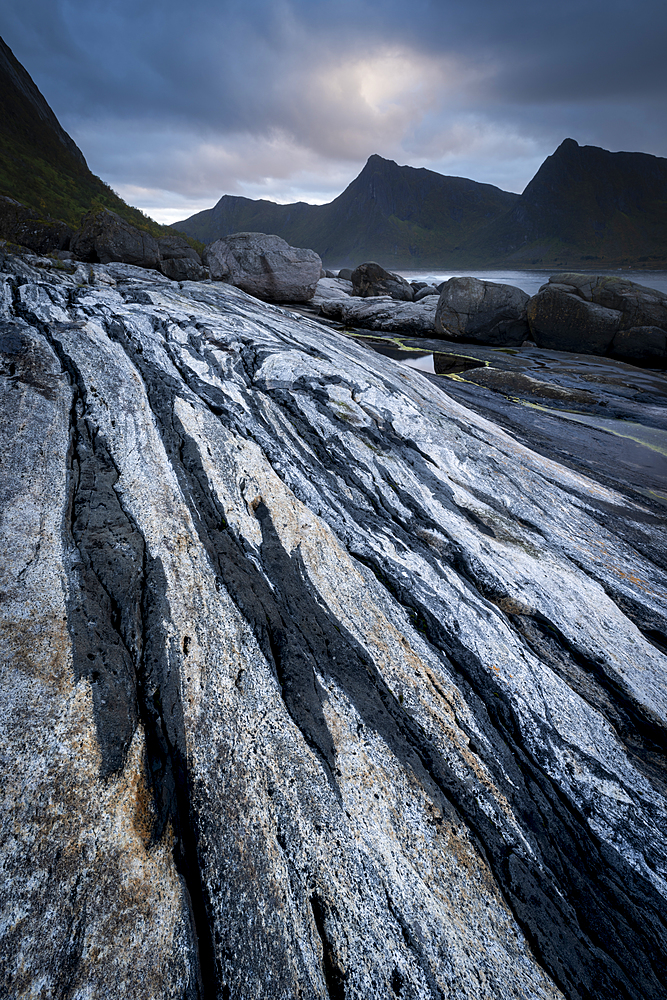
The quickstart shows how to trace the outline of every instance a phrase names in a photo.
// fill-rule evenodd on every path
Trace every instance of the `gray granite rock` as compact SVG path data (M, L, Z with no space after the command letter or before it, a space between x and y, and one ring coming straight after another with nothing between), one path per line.
M531 330L541 346L557 349L603 354L609 353L642 361L663 356L661 334L667 337L667 294L618 276L561 273L551 277L531 301L529 311Z
M640 361L663 359L667 357L667 330L654 326L640 326L620 331L615 335L609 352L617 356Z
M321 306L326 300L335 299L348 298L352 293L352 283L336 277L322 278L318 281L314 295L310 300L310 305L315 306Z
M529 333L525 309L530 296L515 286L469 277L454 277L442 284L435 319L435 330L450 339L461 339L481 343L509 346L519 345Z
M174 282L126 264L59 269L55 262L0 256L0 327L3 520L0 835L0 978L12 999L89 997L372 1000L662 998L667 977L667 819L664 758L667 699L665 529L638 504L532 451L422 378L321 326L220 282ZM633 523L643 531L641 547L623 529Z
M166 276L173 280L181 281L188 280L203 280L208 277L208 272L202 265L201 258L195 249L188 244L186 240L177 235L158 239L159 261L159 270Z
M560 287L548 285L529 300L527 311L530 332L536 344L542 348L582 353L606 354L622 325L622 314L619 310L608 308L583 298Z
M211 243L206 249L206 259L212 279L227 282L262 300L274 302L306 302L312 298L318 283L322 269L320 257L313 250L290 247L285 240L277 236L258 233L237 233Z
M321 314L327 318L337 320L349 326L358 327L384 332L409 333L419 335L433 335L437 296L429 296L418 302L397 301L389 296L375 296L367 298L351 297L339 297L323 300L319 303Z

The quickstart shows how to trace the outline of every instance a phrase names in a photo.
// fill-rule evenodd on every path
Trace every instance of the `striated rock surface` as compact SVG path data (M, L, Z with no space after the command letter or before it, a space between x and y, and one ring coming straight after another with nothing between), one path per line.
M206 250L206 259L212 279L227 282L264 301L277 302L305 302L313 298L322 270L321 258L312 250L292 247L279 236L249 232L234 234L210 244Z
M525 309L530 297L521 289L511 285L468 277L454 277L442 284L435 319L435 330L448 338L470 340L474 342L512 346L518 345L527 337L529 332Z
M665 529L653 513L596 482L535 454L422 378L312 322L217 282L173 282L126 264L81 266L68 275L41 259L0 259L3 533L8 544L2 566L1 979L12 998L359 998L659 999L667 979L667 809L664 758L667 699Z

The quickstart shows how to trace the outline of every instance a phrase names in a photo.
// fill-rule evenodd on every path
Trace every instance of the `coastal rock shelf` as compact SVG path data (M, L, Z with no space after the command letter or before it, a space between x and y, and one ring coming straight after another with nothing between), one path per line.
M176 282L128 265L58 266L43 259L5 257L0 268L3 494L2 851L1 980L13 998L332 998L594 999L663 997L667 975L666 590L665 529L650 512L591 479L539 456L420 376L309 320L217 282Z

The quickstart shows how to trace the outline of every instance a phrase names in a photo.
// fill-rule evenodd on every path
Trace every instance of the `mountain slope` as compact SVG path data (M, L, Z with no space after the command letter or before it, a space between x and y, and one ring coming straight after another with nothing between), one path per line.
M494 186L456 177L445 177L427 169L399 166L393 161L372 155L359 175L338 198L326 205L314 206L302 203L281 206L268 202L228 196L223 196L215 207L174 225L180 231L208 243L236 231L264 231L278 234L294 245L308 246L316 250L327 264L340 266L377 256L395 265L428 266L439 262L444 255L456 254L461 243L511 209L519 196L502 191Z
M169 231L126 203L89 169L82 153L71 138L62 128L55 115L31 78L0 37L0 195L5 195L36 211L43 217L60 220L76 228L85 212L95 207L109 208L132 224L156 235L163 235Z
M536 263L572 260L609 262L630 260L657 265L667 260L667 159L637 152L610 152L595 146L579 146L573 139L566 139L542 165L510 212L502 219L497 220L468 244L468 250L508 262Z

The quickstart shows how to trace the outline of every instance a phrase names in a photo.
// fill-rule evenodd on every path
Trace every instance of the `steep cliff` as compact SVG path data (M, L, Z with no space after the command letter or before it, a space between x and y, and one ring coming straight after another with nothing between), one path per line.
M115 212L133 225L163 238L174 232L150 219L139 210L128 205L105 183L90 171L83 154L62 127L45 99L26 70L0 37L0 195L16 200L44 219L58 220L74 227L78 226L84 213L93 208L105 207ZM0 237L15 239L15 232L7 231L0 204Z
M596 482L537 455L420 377L314 323L218 283L175 283L127 265L81 266L69 273L42 259L5 257L0 268L4 536L0 847L3 873L0 957L6 996L64 998L444 998L609 1000L663 998L666 969L665 531L654 514Z

